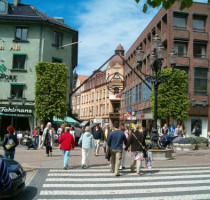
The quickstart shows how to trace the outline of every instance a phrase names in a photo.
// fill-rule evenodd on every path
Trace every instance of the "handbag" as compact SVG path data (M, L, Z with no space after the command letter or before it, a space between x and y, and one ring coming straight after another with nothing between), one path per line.
M8 136L8 140L6 145L5 146L7 150L8 148L8 150L14 146L15 146L15 143L13 139L11 138L10 140Z
M146 158L148 155L148 151L137 138L133 133L132 134L136 140L137 140L141 147L142 147L143 151L144 158Z

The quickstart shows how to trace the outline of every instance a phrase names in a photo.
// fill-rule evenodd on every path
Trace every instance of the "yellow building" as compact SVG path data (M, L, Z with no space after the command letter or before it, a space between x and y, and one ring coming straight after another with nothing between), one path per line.
M81 93L80 114L80 120L90 120L90 122L96 122L101 124L103 127L105 123L109 123L111 127L114 121L119 121L120 112L121 106L121 99L120 88L119 84L113 85L113 91L110 91L107 87L107 80L110 80L111 77L118 78L117 75L123 75L124 70L123 63L122 59L116 54L109 62L108 66L107 66L106 70L95 73L93 77L89 79L87 83L84 84L84 89ZM119 45L116 50L124 57L124 51L123 46Z

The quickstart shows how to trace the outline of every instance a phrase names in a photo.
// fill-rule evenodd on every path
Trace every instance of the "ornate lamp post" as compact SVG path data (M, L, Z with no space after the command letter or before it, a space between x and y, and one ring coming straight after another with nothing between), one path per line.
M137 62L139 65L140 73L144 76L146 80L150 80L153 85L154 91L154 119L153 126L151 134L151 143L150 148L159 148L158 139L157 120L157 114L158 108L157 104L158 92L158 88L160 84L164 82L173 74L175 66L176 66L176 54L174 50L170 53L170 62L172 69L172 73L169 75L165 76L161 75L162 65L163 61L165 57L166 50L165 49L161 43L161 41L158 35L154 35L156 36L153 39L153 43L154 49L149 58L150 60L150 65L152 70L152 74L145 74L142 70L142 63L144 56L144 51L140 49L137 49L136 52Z

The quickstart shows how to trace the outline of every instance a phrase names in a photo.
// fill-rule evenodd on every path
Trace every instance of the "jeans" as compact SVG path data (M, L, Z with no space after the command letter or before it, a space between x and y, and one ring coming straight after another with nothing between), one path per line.
M96 152L96 155L99 155L100 141L100 139L94 139L94 143Z
M68 167L68 162L70 154L70 150L62 150L64 158L64 167Z
M116 174L114 175L119 175L119 169L121 162L122 154L122 150L111 150L111 157L110 161L111 165L111 170Z
M93 149L88 149L82 148L82 165L86 165L88 167L90 162L90 158L92 150Z
M5 152L4 157L8 159L14 160L15 151L9 151L5 150Z
M34 138L34 143L36 147L37 148L38 148L39 140L38 136Z

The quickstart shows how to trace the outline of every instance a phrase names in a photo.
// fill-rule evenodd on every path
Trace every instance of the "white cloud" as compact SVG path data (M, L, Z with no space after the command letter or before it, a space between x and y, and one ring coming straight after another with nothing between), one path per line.
M83 41L79 45L79 57L77 71L80 74L85 74L90 75L94 69L95 70L101 66L114 52L117 46L121 43L124 48L127 51L154 16L157 13L158 9L151 9L145 15L142 11L142 4L137 5L134 0L91 0L89 1L83 1L80 8L83 12L81 12L76 18L78 24L80 24L79 31L79 40Z

